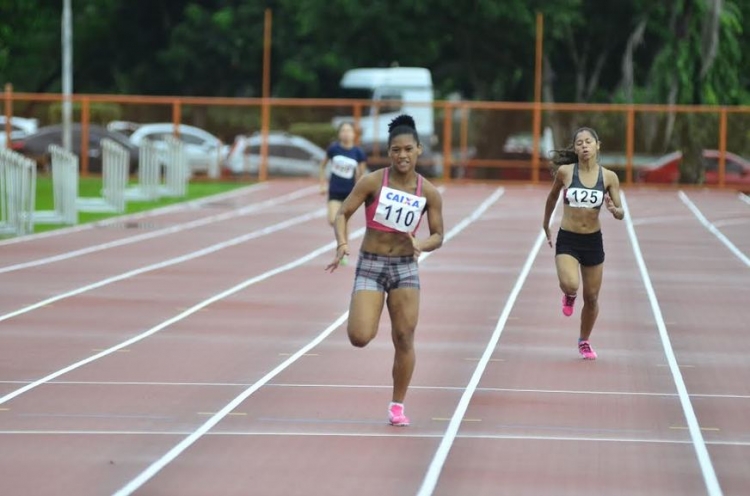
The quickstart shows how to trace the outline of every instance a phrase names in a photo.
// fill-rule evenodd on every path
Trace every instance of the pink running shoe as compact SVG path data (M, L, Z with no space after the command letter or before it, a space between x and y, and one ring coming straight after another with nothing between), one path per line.
M394 426L408 426L410 423L409 419L404 415L404 406L401 404L391 403L389 407L389 423Z
M585 340L581 340L578 344L579 353L582 355L583 359L590 360L594 360L598 357L596 353L591 347L589 341Z
M574 306L576 298L576 295L563 295L562 302L562 311L565 316L571 316L574 311Z

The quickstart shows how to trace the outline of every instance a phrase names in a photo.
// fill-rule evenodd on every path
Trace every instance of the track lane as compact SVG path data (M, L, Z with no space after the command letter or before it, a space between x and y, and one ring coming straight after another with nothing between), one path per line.
M746 446L731 446L733 442L750 440L750 434L744 421L750 414L750 388L744 378L750 376L750 365L747 360L750 344L745 337L750 315L747 304L750 299L750 270L691 214L689 221L662 225L645 225L638 228L645 259L650 268L655 290L662 303L664 318L668 321L676 355L683 365L682 372L699 420L707 429L704 433L710 454L715 463L718 478L726 495L743 495L750 482L746 469L750 461L750 449ZM746 208L730 194L691 193L689 197L708 220L716 222L737 212L735 206ZM681 209L689 211L679 197L670 196L647 202L633 202L634 215L646 215L651 208L671 212ZM738 233L725 226L720 229L739 247L747 236L747 232ZM735 397L712 397L703 395L730 395Z
M502 306L498 295L511 284L523 255L521 229L503 222L520 214L501 209L509 195L464 234L481 224L484 234L457 238L422 266L423 310L417 338L419 363L406 408L415 423L404 431L382 425L391 377L383 365L393 359L385 317L379 338L363 354L351 349L341 329L260 390L157 476L140 494L167 494L185 490L185 477L197 478L190 488L197 494L221 490L222 494L246 494L251 488L268 487L271 494L309 494L310 489L327 489L329 494L369 493L370 488L412 494L438 442L468 376ZM676 399L669 391L669 372L653 350L654 337L642 318L649 310L635 284L638 273L610 261L623 256L608 247L615 236L608 225L604 235L608 256L602 302L617 304L617 310L604 310L593 341L603 358L595 364L602 373L582 375L573 345L577 316L548 331L534 324L548 311L538 301L551 301L549 321L560 320L553 266L531 276L546 279L531 299L519 298L517 305L531 320L511 318L490 366L504 386L477 389L478 407L490 412L477 423L469 414L448 460L472 475L481 494L529 481L539 494L562 494L572 476L580 473L580 456L585 456L597 480L612 494L637 494L644 485L673 492L669 474L685 473L684 495L703 485L693 462L683 456L693 448L681 425L664 433L665 419L673 416ZM193 409L225 405L252 381L237 371L272 366L307 340L299 334L303 325L310 333L335 317L348 296L353 269L344 277L347 284L317 285L312 293L299 282L316 279L322 268L311 263L268 281L281 283L260 292L261 285L216 304L222 333L206 331L218 316L210 308L141 343L141 350L115 354L59 379L69 384L49 384L0 408L0 435L3 446L20 455L16 460L0 463L0 476L13 483L25 473L52 474L46 479L35 477L41 495L60 492L49 480L59 480L75 494L100 494L113 491L113 483L129 481L135 471L171 448L212 412ZM748 484L743 469L750 446L730 444L748 437L740 421L744 397L718 398L698 394L691 397L703 425L703 402L720 414L721 431L704 432L727 495ZM646 211L636 229L658 234L662 227L652 198L635 202L629 191L628 200ZM465 493L465 472L459 479L446 472L435 494ZM227 353L210 380L200 365L213 355ZM278 318L263 316L268 309L281 307L290 325L274 332ZM660 416L645 428L636 410L657 408ZM671 261L659 251L647 252L648 240L641 241L651 272L653 255L661 263ZM485 248L495 226L505 235L492 251ZM539 367L542 386L520 390ZM663 293L653 275L660 302L677 302L671 292ZM297 321L289 308L309 313L313 323ZM575 420L596 411L592 424L582 429ZM558 377L544 373L555 364L568 363ZM538 415L551 415L558 423L545 429ZM644 458L661 460L653 472L644 468ZM707 394L716 391L716 383L701 376ZM695 366L687 362L682 370L687 382ZM530 213L528 227L532 232L539 220ZM247 326L247 307L258 326ZM694 222L684 209L678 222ZM510 474L499 483L492 479L497 472ZM153 372L164 381L182 385L155 384ZM672 258L685 261L692 258L678 251ZM538 426L536 434L526 432L531 420ZM539 476L539 466L545 467L546 486ZM609 333L600 326L611 315ZM503 255L487 262L487 252ZM531 352L527 367L518 364ZM426 453L422 456L398 456L404 453ZM0 382L0 394L11 385ZM512 423L514 413L525 423ZM623 476L639 472L643 479ZM279 453L286 457L281 471ZM455 290L470 287L479 293ZM350 372L343 381L341 368ZM494 295L493 315L488 309ZM457 332L455 322L466 324ZM632 363L636 348L639 363Z
M170 236L175 233L182 232L231 219L252 215L256 209L253 204L272 202L280 197L296 198L317 196L315 187L307 183L290 184L278 181L260 189L251 189L243 195L237 195L226 198L220 195L216 200L209 197L204 201L192 203L162 214L133 218L129 216L117 217L90 224L86 229L70 231L61 230L64 234L53 237L32 238L25 242L0 244L3 264L0 268L0 275L48 264L53 264L114 248Z
M121 278L122 274L136 273L132 276L140 275L149 267L162 268L179 266L170 263L176 259L177 264L191 261L189 255L196 252L206 253L202 257L221 256L225 250L233 247L235 238L247 237L251 233L279 224L287 225L289 220L314 214L319 220L324 214L324 210L318 201L303 199L261 210L250 218L225 221L219 226L206 226L194 233L181 233L172 235L169 240L163 238L128 247L124 246L63 262L0 275L0 282L16 289L0 301L0 323L21 308L70 292L76 293L86 286L98 286L104 281ZM217 246L223 249L211 251L210 247ZM252 244L252 238L243 244ZM286 228L294 228L293 223Z
M4 348L8 355L9 371L5 379L26 380L42 376L120 342L176 316L189 307L249 278L270 271L330 242L330 233L320 228L326 221L321 218L315 223L306 223L253 240L250 247L242 245L230 247L220 253L192 260L182 264L146 274L67 299L4 323ZM281 241L290 238L297 240L293 243ZM248 252L264 256L248 256Z
M236 449L240 442L232 437L212 436L199 440L144 486L144 493L167 494L183 482L188 469L195 478L195 494L229 476L227 458L243 458L245 467L241 473L232 473L237 488L258 484L266 494L296 494L300 489L327 494L350 494L354 488L334 474L339 471L332 466L324 471L305 456L313 449L324 450L329 459L347 459L346 469L358 494L412 494L445 426L440 413L450 410L460 395L460 390L412 389L407 400L407 410L414 424L407 429L393 429L385 421L390 388L330 388L325 385L337 381L352 385L388 384L392 350L384 317L380 336L364 350L353 350L342 330L312 350L317 356L304 357L276 377L275 381L287 383L319 384L318 388L264 387L239 406L215 428L216 432L268 432L242 450L228 454L230 448ZM449 379L458 383L466 381L474 366L470 360L484 344L490 324L489 316L498 313L497 302L508 283L490 269L496 264L497 243L511 254L503 269L508 270L525 252L524 237L532 237L536 231L525 218L512 224L514 235L505 240L497 227L505 212L529 200L525 191L522 198L507 202L505 196L489 211L435 254L422 266L423 308L417 339L418 364L414 382L448 379L444 366L464 374ZM296 474L295 478L283 477L279 467L269 468L268 460L285 458L284 472ZM368 461L345 450L358 446L357 452L372 453L379 448L378 456ZM456 269L461 266L471 269L462 274ZM455 347L459 333L464 343ZM483 243L476 243L483 233L486 237ZM394 473L405 474L399 478L391 477ZM445 316L447 307L451 309L450 317Z
M601 311L591 342L600 355L594 363L580 360L576 347L582 298L572 318L562 316L552 249L543 247L515 304L495 352L497 360L489 364L464 418L477 421L463 422L433 494L497 494L499 486L512 495L564 494L599 494L605 487L608 494L688 494L703 485L695 453L685 430L677 428L684 424L684 416L675 392L675 384L667 368L659 337L624 225L603 215L602 221L607 258L600 302ZM669 463L655 465L652 460L669 455ZM580 484L584 473L588 483ZM544 476L531 477L533 471Z

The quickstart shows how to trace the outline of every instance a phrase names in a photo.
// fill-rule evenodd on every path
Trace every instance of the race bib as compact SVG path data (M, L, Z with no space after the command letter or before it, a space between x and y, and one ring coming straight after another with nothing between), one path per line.
M344 179L353 179L358 164L356 160L342 155L336 155L331 160L331 173Z
M566 193L566 198L570 206L580 208L595 208L602 205L604 197L604 193L599 190L583 188L569 188Z
M413 195L408 193L383 186L380 192L379 201L374 218L375 221L385 226L398 231L406 233L413 232L416 228L426 205L426 198Z

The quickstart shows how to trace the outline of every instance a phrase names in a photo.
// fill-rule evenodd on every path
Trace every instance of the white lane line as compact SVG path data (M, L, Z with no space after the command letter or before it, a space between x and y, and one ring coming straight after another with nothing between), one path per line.
M744 202L750 205L750 196L746 195L748 194L740 193L739 195L739 199Z
M141 212L116 216L102 220L59 229L12 238L0 241L0 246L15 244L68 234L72 234L96 228L105 225L109 225L123 222L166 215L180 211L186 211L207 204L228 199L237 196L241 196L268 188L268 183L258 183L226 192L195 199L185 202L181 202Z
M461 397L429 466L416 496L430 496L434 491L451 448L455 440L471 400L496 348L514 305L530 272L539 251L546 240L544 231L540 231L513 287L486 347L470 380ZM551 218L555 216L554 210Z
M180 232L250 214L259 210L268 208L309 195L316 191L316 187L307 187L288 194L253 204L234 210L220 214L212 215L161 229L119 239L67 252L52 256L26 262L0 267L0 274L16 271L71 259L88 254L135 243Z
M146 273L182 263L217 252L224 249L264 236L271 234L325 215L325 208L310 213L294 217L285 221L271 225L266 227L186 254L122 273L78 288L67 292L56 295L8 313L0 315L0 322L4 321L49 305L56 302L88 292L96 289Z
M209 437L323 437L346 438L401 438L434 439L444 437L439 433L413 433L401 431L397 432L315 431L264 431L216 431L205 433ZM550 442L551 441L561 442L626 443L660 444L675 445L691 445L691 440L639 437L615 437L535 435L478 433L480 434L458 434L457 439L476 440L516 440ZM155 436L162 437L167 436L180 437L192 434L190 430L170 431L106 430L0 430L0 436L139 436L150 437ZM706 443L713 446L750 446L750 441L717 440Z
M335 330L347 320L349 312L347 311L341 315L338 319L315 338L251 386L241 393L197 429L153 463L137 476L115 493L115 496L123 496L131 494L142 486L210 430L256 391L299 359L328 337ZM502 196L504 189L500 188L487 198L477 209L446 233L444 237L444 243L448 242L457 234L474 222ZM421 254L419 261L423 261L435 252Z
M688 208L705 228L715 236L736 256L748 267L750 267L750 259L740 250L712 223L708 220L698 208L682 190L678 194L680 199Z
M204 387L208 388L219 387L244 388L249 387L253 383L241 382L186 382L132 381L61 381L50 381L47 385L72 386L125 386L148 387ZM478 387L475 391L491 393L495 392L500 393L567 395L598 396L618 396L675 398L679 395L675 392L665 392L613 391L579 390L518 389L508 388ZM266 383L266 387L284 388L337 389L391 389L393 385L333 384L272 383ZM736 399L745 400L750 399L750 395L690 393L691 398L722 399ZM430 386L410 385L409 389L433 391L464 391L466 387L456 386ZM4 384L13 385L26 385L33 381L19 381L7 380L0 381L0 385Z
M700 467L709 496L719 496L723 494L720 486L696 415L676 358L660 307L638 240L627 203L625 192L621 193L623 205L626 213L625 218L626 226L638 266L649 300L665 354L677 391Z
M170 318L142 333L107 349L59 370L1 397L0 401L1 405L20 395L41 385L49 382L63 375L116 352L121 349L126 348L184 319L210 305L267 279L300 266L335 248L335 240L293 261L246 280L203 301ZM362 228L350 235L351 239L355 239L363 235L366 229Z

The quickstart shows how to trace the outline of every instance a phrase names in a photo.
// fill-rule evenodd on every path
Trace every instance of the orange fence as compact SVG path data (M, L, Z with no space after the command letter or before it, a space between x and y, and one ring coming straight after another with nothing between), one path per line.
M594 127L601 139L600 163L618 172L623 183L676 183L680 176L681 151L693 151L702 157L704 173L698 180L704 184L750 190L750 163L741 157L750 155L749 129L750 107L524 103L461 101L441 101L430 103L408 103L410 109L427 108L433 136L420 136L427 150L420 162L421 172L445 181L462 180L545 182L550 180L549 149L567 147L575 129L581 126ZM229 153L237 136L280 131L303 137L322 150L336 137L335 119L348 115L359 127L367 120L373 131L366 147L370 168L376 168L387 163L382 124L395 111L408 108L405 102L357 100L311 99L217 98L79 94L73 96L74 121L79 123L74 150L81 158L82 174L88 174L92 125L105 126L114 120L139 123L172 122L178 135L178 124L188 124L208 131L228 145L222 153ZM40 126L60 123L62 95L17 93L7 86L3 101L7 137L11 137L10 116L36 118ZM274 168L276 154L287 152L275 150L262 140L260 163L252 178L263 180L278 173ZM319 163L311 158L309 175L315 175Z

